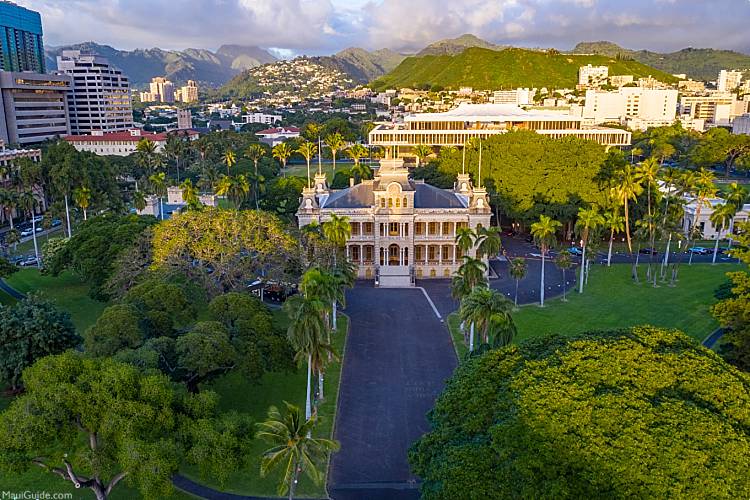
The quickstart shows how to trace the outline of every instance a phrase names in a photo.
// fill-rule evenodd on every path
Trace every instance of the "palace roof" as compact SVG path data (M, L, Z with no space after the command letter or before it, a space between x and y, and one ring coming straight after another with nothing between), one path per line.
M374 190L382 189L377 181L365 181L352 187L333 191L322 203L321 209L338 209L369 208L375 205ZM465 200L450 190L441 189L431 185L420 182L409 181L409 191L414 191L414 209L459 208L466 208Z

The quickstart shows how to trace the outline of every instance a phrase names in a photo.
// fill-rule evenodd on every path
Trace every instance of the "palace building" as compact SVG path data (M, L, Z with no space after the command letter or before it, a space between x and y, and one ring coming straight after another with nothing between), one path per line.
M373 180L367 180L345 189L335 190L328 188L325 174L317 173L313 187L304 188L297 216L300 227L316 222L325 222L334 214L348 217L351 225L351 235L346 248L349 259L358 266L359 278L375 280L376 285L383 287L406 287L414 285L416 278L450 278L461 264L463 255L455 242L456 230L461 227L489 227L491 215L486 189L472 185L468 174L459 174L454 189L441 189L417 180L410 179L403 159L388 157L382 160ZM470 256L475 257L475 250L470 250Z
M456 108L446 112L436 113L420 113L405 116L403 123L382 123L374 127L369 134L369 144L387 147L397 147L399 152L407 152L417 145L425 145L433 147L449 146L462 147L474 138L485 139L514 130L529 130L552 138L575 137L591 140L605 146L628 146L631 142L631 133L625 130L603 127L588 127L583 125L581 116L535 110L525 110L515 105L503 104L476 104L462 103Z

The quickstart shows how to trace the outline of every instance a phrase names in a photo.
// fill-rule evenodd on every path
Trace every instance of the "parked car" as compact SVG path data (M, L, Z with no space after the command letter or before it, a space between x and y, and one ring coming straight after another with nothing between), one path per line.
M654 255L658 254L658 251L656 249L648 247L644 248L639 249L639 253L643 254L647 254Z
M34 231L33 232L33 228L29 227L29 228L22 229L20 233L21 237L27 237L32 235Z
M571 255L578 256L582 256L583 252L583 251L581 248L577 247L574 246L567 249L567 250Z
M53 219L52 223L52 227L57 227L61 225L62 223L63 222L59 219Z
M29 256L31 257L26 257L25 259L18 262L17 263L18 266L23 267L37 266L37 261L35 257L33 256Z
M710 253L710 250L704 247L695 246L697 247L692 247L687 250L688 253L703 255Z

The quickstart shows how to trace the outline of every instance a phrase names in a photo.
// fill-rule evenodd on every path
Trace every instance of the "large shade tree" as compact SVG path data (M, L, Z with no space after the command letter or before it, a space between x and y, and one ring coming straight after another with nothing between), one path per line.
M421 494L427 500L465 498L468 491L474 498L664 498L749 497L750 485L746 475L750 462L750 376L733 368L680 332L639 326L632 329L567 337L547 335L461 362L430 414L432 429L412 447L409 457L413 472L422 478Z

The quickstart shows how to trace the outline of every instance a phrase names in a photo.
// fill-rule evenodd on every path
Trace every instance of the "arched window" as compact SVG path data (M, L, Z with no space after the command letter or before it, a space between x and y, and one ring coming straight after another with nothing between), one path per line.
M381 208L385 208L386 204L386 202L385 198L381 198Z
M400 208L401 204L400 206L400 199L398 198L396 198L396 208Z
M388 207L391 208L393 207L393 200L394 199L390 198L388 200Z
M404 197L403 200L403 207L406 208L407 208L408 205L407 198L408 197Z

